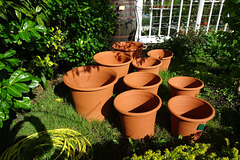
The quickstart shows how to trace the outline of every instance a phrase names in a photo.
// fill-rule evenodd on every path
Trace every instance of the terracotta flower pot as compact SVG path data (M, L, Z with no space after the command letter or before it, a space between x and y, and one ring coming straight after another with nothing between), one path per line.
M215 114L215 111L213 107L207 102L199 98L191 96L183 95L179 96L176 96L172 98L168 101L168 108L171 113L171 123L172 133L176 138L180 135L182 135L184 139L189 140L197 140L201 135L207 122L213 118Z
M127 54L123 52L115 51L103 51L105 52L100 52L94 55L93 57L94 61L101 65L108 67L109 67L115 71L116 71L117 75L117 78L120 78L128 74L129 67L131 62L132 62L133 58Z
M162 65L160 67L159 71L167 71L169 67L171 60L171 59L174 55L173 52L167 50L161 49L156 49L149 51L147 54L148 56L159 59L162 61Z
M117 42L112 45L112 46L114 50L126 52L134 58L140 58L142 54L142 51L144 47L144 44L139 42L131 41L125 41L121 42Z
M135 72L127 75L123 78L123 80L127 87L127 89L135 89L149 91L155 94L159 93L158 92L158 89L160 85L162 82L162 78L158 75L152 73L146 72Z
M93 57L94 61L101 65L108 67L116 71L117 75L118 81L115 85L114 89L114 93L119 93L124 91L125 90L123 81L123 77L128 74L129 68L131 63L133 59L132 57L124 52L116 51L103 51L105 52L100 52L94 55Z
M125 137L135 139L151 137L154 133L154 127L156 116L157 111L159 110L162 104L162 102L159 96L150 92L138 90L129 90L118 95L114 100L114 106L119 113L122 126L123 134Z
M168 82L169 86L170 86L172 98L173 96L182 95L197 96L197 95L202 88L204 87L204 83L200 80L196 78L184 76L180 76L178 77L174 77L169 79Z
M76 109L79 115L84 116L90 121L93 120L98 120L102 121L106 117L108 116L112 103L113 88L115 83L118 81L116 72L108 68L101 66L84 66L82 67L74 68L66 73L63 78L64 83L71 89L72 96L75 104Z
M153 73L158 75L160 66L162 65L161 61L158 59L150 57L146 57L142 58L138 58L134 60L133 60L132 64L134 68L138 71L143 72L148 72Z

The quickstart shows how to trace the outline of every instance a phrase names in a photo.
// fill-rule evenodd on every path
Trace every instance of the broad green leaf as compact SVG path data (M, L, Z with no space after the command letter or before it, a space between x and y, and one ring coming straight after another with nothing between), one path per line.
M42 19L38 14L36 18L38 24L40 25L44 25L44 23Z
M22 108L27 110L32 108L31 102L32 104L32 102L29 97L23 97L23 100L16 100L17 105L18 105Z
M22 97L22 93L15 87L14 86L10 86L7 88L7 92L11 95L15 97Z
M12 108L13 111L18 111L19 110L19 106L15 101L14 104Z
M7 96L5 100L5 101L10 102L12 102L12 96L9 94L7 94Z
M28 31L21 31L19 34L19 36L21 39L27 41L25 42L30 42L30 35Z
M0 97L1 99L5 99L7 96L7 91L4 89L0 89Z
M7 20L7 16L5 14L1 13L0 12L0 17L6 20Z
M5 68L5 64L1 62L0 63L0 70L4 69Z
M40 12L42 9L42 7L38 5L36 8L36 13Z
M32 88L37 88L35 87L39 86L39 81L37 80L32 80L31 84L27 87Z
M9 83L12 84L17 82L21 82L28 81L32 79L32 75L29 73L25 73L21 70L16 70L18 71L15 71L12 75L9 80Z
M27 84L23 83L15 83L14 86L15 87L20 91L23 93L28 93L30 90Z
M36 30L32 30L31 32L32 36L37 38L38 39L42 38L41 37L41 36Z
M42 72L41 75L41 80L43 84L43 86L46 90L47 86L47 81L46 77Z
M15 10L15 13L19 21L21 21L22 17L21 11L20 13L18 10Z
M6 62L7 60L10 64L11 62L11 65L15 65L19 63L21 61L17 58L9 58L11 59L6 59Z
M25 73L21 74L21 76L19 77L20 79L19 78L17 82L24 82L29 81L34 77L29 73Z
M33 28L35 24L35 22L28 20L30 21L25 22L23 26L23 30L25 30Z
M5 119L5 115L3 111L1 109L0 111L0 119L4 119L3 120Z
M19 80L19 76L23 74L24 72L21 70L16 70L11 76L9 79L9 83L10 85L18 81Z
M3 123L1 119L0 120L0 128L4 127L3 126Z
M41 18L44 22L48 22L49 18L47 15L46 13L46 16L43 12L38 15L40 19Z
M4 54L0 54L0 59L1 59L5 58Z
M7 50L9 51L5 52L4 57L5 58L11 57L12 56L16 54L16 51L14 50Z
M5 65L5 71L6 69L9 73L13 72L13 70L8 64L6 67Z
M12 107L5 101L1 101L0 104L5 113L9 113L9 110L8 109Z
M35 28L36 30L42 32L46 32L47 30L47 28L43 25L36 25Z

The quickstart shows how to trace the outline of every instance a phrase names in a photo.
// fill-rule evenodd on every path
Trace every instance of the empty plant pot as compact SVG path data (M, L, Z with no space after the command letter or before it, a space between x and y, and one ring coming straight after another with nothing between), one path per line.
M127 54L123 52L115 51L103 51L105 52L100 52L94 55L93 57L94 61L101 65L108 67L109 67L115 71L116 71L117 75L117 78L120 78L128 74L129 67L131 62L132 62L133 58Z
M155 50L150 50L147 54L148 56L159 59L162 61L162 65L160 67L159 71L167 71L171 62L171 58L174 56L173 52L169 51L170 50L158 49L153 49Z
M93 120L97 120L101 121L108 116L112 103L113 88L118 79L117 80L117 75L115 71L109 68L101 66L84 66L76 68L69 71L64 75L63 80L66 85L71 89L72 96L77 111L79 115L84 116L90 121Z
M181 76L177 77L173 77L168 80L168 85L170 86L172 98L173 96L182 95L197 96L197 95L202 88L204 87L204 83L200 80L196 78L185 76Z
M114 106L119 113L120 118L122 126L123 135L128 138L136 139L145 138L151 137L154 133L154 126L157 112L160 108L162 104L162 102L159 96L150 92L139 90L130 90L117 95L114 101Z
M133 61L132 64L137 71L144 72L148 72L153 73L158 75L160 66L162 65L161 61L158 59L150 57L146 57L142 58L138 58Z
M172 133L176 138L180 135L182 135L184 139L191 141L192 140L197 140L201 135L207 122L213 118L215 114L215 111L213 107L207 102L199 98L191 96L183 95L179 96L176 96L172 98L168 101L168 108L171 113L171 125Z
M114 50L126 52L134 58L138 58L141 57L143 48L145 47L143 43L132 41L124 41L122 42L117 42L112 45L112 46Z
M162 82L162 78L158 75L152 73L146 72L134 72L127 75L123 78L123 80L127 87L127 89L135 89L149 91L156 94L158 93L158 89L160 85Z
M108 67L114 70L117 74L118 81L115 85L114 89L114 93L119 93L125 90L123 82L123 77L128 74L129 68L131 63L133 59L132 57L124 52L116 51L103 51L105 52L100 52L94 55L93 57L94 61L101 65Z

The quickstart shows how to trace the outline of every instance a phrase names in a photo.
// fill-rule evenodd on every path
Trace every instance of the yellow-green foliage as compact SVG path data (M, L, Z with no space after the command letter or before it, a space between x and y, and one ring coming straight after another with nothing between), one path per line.
M166 150L162 153L159 149L155 152L151 150L149 150L142 155L138 156L135 154L130 158L128 159L135 160L165 160L169 159L174 160L178 159L185 160L190 160L201 159L201 160L205 159L228 160L233 159L231 160L236 160L240 159L240 157L238 149L229 147L228 139L226 139L227 145L222 148L221 155L217 155L216 153L208 153L207 151L211 146L210 144L200 143L196 143L192 142L190 145L182 145L178 146L171 151L168 149L164 149Z

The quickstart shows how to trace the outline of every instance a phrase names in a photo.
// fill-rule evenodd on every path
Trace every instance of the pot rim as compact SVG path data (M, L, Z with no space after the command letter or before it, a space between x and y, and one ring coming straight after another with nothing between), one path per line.
M129 51L133 52L139 50L140 49L141 51L144 47L144 44L140 42L132 41L122 41L120 42L115 42L112 46L112 47L114 50L123 51ZM116 45L120 43L130 43L139 44L139 46L133 49L131 49L129 48L124 50L122 49L117 48L117 46Z
M168 109L171 113L172 114L178 118L185 121L190 122L200 123L209 121L210 120L215 116L215 110L211 104L204 100L197 97L190 96L186 95L178 95L180 96L175 96L170 99L167 104L168 108ZM211 108L212 112L213 113L209 116L205 118L199 119L195 119L184 117L180 115L175 113L171 107L172 100L173 102L176 99L182 99L180 98L185 98L194 99L198 101L200 101L206 104Z
M106 71L111 73L115 78L112 82L106 85L98 87L88 88L74 87L71 83L70 84L67 80L66 74L69 72L74 70L75 69L80 68L84 68L85 66L81 66L70 70L66 73L65 74L63 77L63 80L65 84L66 85L70 88L78 91L84 91L82 92L86 91L84 92L93 91L102 90L109 87L113 85L116 85L114 84L118 81L117 74L114 70L104 66L94 65L90 65L88 66L86 67L89 67L93 68L97 67L101 68Z
M193 77L187 76L175 76L177 77L173 77L169 79L168 80L167 82L169 86L175 88L179 90L185 90L183 91L189 90L187 91L194 90L198 90L199 88L199 90L203 88L204 86L203 80L202 82L200 79L198 79ZM177 78L187 78L191 79L189 78L194 79L200 82L201 82L202 85L198 87L191 88L187 88L181 87L174 85L170 82L170 80L175 79Z
M126 85L133 88L138 89L146 89L153 88L160 85L162 82L162 78L158 75L153 73L147 72L133 72L129 74L125 76L124 76L123 80ZM138 86L134 86L134 84L130 84L127 80L128 77L132 76L134 77L135 75L144 76L144 75L146 76L150 75L154 75L154 76L159 78L159 82L153 85L149 86L144 86L140 87Z
M127 55L123 52L117 51L102 51L104 52L99 52L94 55L93 58L94 61L101 65L113 67L117 67L122 66L129 64L133 61L133 57L129 56L131 55ZM103 63L97 59L97 56L100 56L101 54L105 54L104 56L112 55L113 54L118 54L116 53L120 53L124 54L122 56L129 58L130 60L126 62L117 64L111 63Z
M171 53L171 56L164 57L159 60L164 60L171 59L174 55L175 54L171 51L166 49L155 49L148 51L147 54L149 57L154 57L152 56L151 56L151 52L154 51L160 51L161 50L166 51Z
M138 66L136 60L134 60L133 59L132 64L135 68L144 69L149 69L158 68L162 65L162 61L159 59L151 57L146 57L142 58L136 58L139 59L148 59L158 61L160 61L160 63L156 65L152 66L145 67L141 66Z
M148 115L152 113L157 112L160 108L162 104L162 100L161 99L158 95L148 91L143 90L139 90L134 89L130 90L123 92L116 96L113 102L115 109L121 114L128 116L143 116ZM120 108L118 104L117 103L118 99L123 97L129 94L131 95L142 94L150 94L157 98L159 100L159 104L153 109L149 111L141 113L131 113L124 110L122 110L121 106Z

